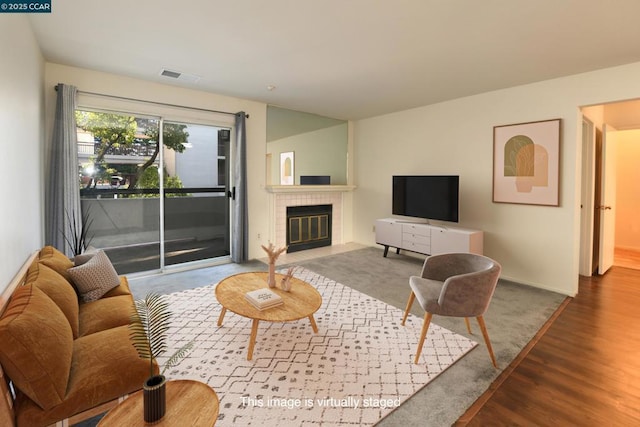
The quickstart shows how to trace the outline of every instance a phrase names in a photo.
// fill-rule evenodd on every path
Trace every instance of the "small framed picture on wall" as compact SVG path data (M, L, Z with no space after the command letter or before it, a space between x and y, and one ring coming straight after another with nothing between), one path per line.
M293 151L289 152L284 152L280 153L280 185L294 185L294 152Z

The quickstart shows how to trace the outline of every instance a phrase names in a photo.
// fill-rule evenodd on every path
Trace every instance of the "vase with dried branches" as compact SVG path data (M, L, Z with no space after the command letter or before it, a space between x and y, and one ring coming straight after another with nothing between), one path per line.
M293 276L296 268L295 266L291 266L287 271L284 276L281 280L281 289L287 292L291 291L292 281Z
M150 423L160 420L164 416L166 408L166 397L165 390L166 378L163 373L169 368L174 366L186 355L193 345L193 340L180 348L165 362L164 367L159 373L155 375L154 361L159 356L165 353L167 349L167 333L170 327L172 313L169 309L169 305L165 297L154 293L148 293L144 299L136 300L129 327L131 340L140 358L148 358L150 362L150 375L143 385L144 421Z
M269 271L268 278L268 287L272 288L276 287L275 272L275 264L277 259L282 252L286 251L287 247L286 246L276 249L274 245L270 241L268 247L261 245L262 249L267 253L269 261L268 264Z

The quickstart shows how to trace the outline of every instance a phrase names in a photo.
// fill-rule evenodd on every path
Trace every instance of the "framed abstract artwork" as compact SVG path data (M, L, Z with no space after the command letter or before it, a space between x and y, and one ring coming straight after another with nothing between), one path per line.
M284 152L280 153L280 185L294 185L294 152L292 151L290 152Z
M550 120L499 126L494 126L493 167L493 202L500 203L531 204L536 205L559 206L559 183L561 118Z

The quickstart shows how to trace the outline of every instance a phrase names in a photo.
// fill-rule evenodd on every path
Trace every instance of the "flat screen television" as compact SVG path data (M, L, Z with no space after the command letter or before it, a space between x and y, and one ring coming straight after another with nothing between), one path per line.
M415 175L411 176L393 176L392 203L392 214L406 216L453 222L458 222L459 210L459 176L449 175Z

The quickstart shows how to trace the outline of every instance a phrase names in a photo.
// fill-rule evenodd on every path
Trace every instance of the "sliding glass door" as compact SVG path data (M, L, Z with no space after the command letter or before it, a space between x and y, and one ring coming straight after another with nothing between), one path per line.
M79 174L83 215L87 221L91 246L105 249L119 274L123 274L161 269L165 266L229 256L229 205L227 194L230 129L207 125L166 121L161 118L109 112L78 110L76 114L78 141Z
M229 256L229 201L226 188L227 180L227 160L230 138L230 130L206 125L164 122L164 141L169 140L177 129L183 129L187 136L181 150L164 149L165 179L169 181L164 184L164 255L165 265L170 265L225 256Z

